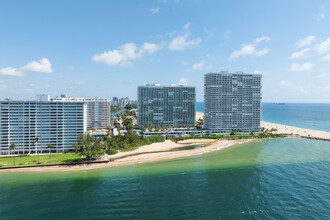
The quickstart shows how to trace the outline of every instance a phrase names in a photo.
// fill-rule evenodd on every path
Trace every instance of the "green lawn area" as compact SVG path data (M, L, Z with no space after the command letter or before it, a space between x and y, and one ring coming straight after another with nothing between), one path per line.
M82 162L83 158L79 155L75 153L63 153L59 154L51 154L51 164L59 163L63 163L63 164L67 163L71 163ZM22 166L37 165L38 163L38 156L36 155L31 156L27 155L19 155L21 156L16 156L15 159L16 166ZM10 155L5 157L0 157L0 167L7 167L14 166L13 159ZM49 164L49 155L45 154L41 155L39 155L39 158L40 164Z

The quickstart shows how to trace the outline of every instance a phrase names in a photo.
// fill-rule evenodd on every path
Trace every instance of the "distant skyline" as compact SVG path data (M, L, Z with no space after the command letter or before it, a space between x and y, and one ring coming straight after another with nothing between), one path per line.
M242 1L201 1L197 0L121 1L42 1L36 0L32 1L0 0L0 99L9 98L23 100L33 100L37 94L48 94L54 96L68 93L72 97L122 97L137 98L137 86L149 83L159 83L163 85L178 83L196 87L197 101L203 101L204 73L225 71L263 74L263 102L307 102L330 103L330 28L330 1L264 1L260 0Z

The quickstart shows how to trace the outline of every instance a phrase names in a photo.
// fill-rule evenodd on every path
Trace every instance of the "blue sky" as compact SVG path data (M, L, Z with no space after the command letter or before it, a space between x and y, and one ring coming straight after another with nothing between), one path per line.
M263 73L263 102L330 102L330 1L187 1L183 0L137 1L59 1L30 1L0 0L0 98L24 99L28 100L35 99L35 95L45 93L55 96L66 93L74 97L105 97L110 98L114 96L136 98L137 86L154 82L166 85L173 83L185 84L197 87L197 101L203 101L203 77L205 73L226 70L233 72Z

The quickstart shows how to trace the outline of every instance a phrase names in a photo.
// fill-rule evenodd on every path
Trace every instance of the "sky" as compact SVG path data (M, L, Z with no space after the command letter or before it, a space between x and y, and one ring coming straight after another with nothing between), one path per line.
M307 1L299 0L283 1L244 0L238 1L202 0L158 0L153 1L141 0L105 1L39 0L0 0L0 100L7 98L18 100L34 100L37 94L48 94L54 96L68 93L72 97L128 97L136 100L137 86L149 83L160 83L161 85L182 84L196 87L197 101L203 101L204 73L226 71L233 72L242 71L248 73L263 74L262 102L330 103L330 1Z

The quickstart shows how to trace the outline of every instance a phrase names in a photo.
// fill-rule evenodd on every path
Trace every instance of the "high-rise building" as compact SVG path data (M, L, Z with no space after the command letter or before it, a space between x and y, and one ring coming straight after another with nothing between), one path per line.
M72 98L68 97L66 98L51 98L50 101L55 102L83 102L87 103L87 128L90 129L104 129L111 125L111 101L106 98Z
M257 132L260 130L261 110L261 74L246 74L241 72L229 73L226 71L218 73L211 73L205 74L204 88L205 110L205 128L211 133L230 133L234 130L237 130L241 132Z
M9 146L14 143L16 145L15 154L28 154L37 153L37 148L39 153L43 152L45 153L50 151L46 147L50 144L54 147L53 152L64 152L74 148L72 145L77 139L78 134L85 133L87 130L87 117L86 113L87 108L87 104L80 102L54 102L32 101L12 101L9 100L0 102L0 155L4 155L9 154ZM36 146L33 144L37 136L40 139Z
M173 126L177 127L184 126L195 126L195 104L196 100L195 95L195 87L190 87L173 85L169 86L161 86L158 84L148 84L145 86L138 86L138 126L144 126L150 124L157 126Z
M119 101L118 97L113 97L112 105L113 104L114 105L118 105L118 101Z

